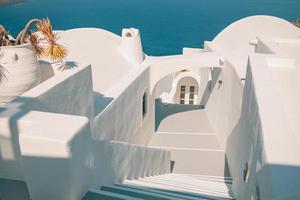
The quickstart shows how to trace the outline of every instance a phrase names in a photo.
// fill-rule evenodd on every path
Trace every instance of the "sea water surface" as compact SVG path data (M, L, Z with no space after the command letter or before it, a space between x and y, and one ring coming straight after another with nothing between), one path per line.
M63 30L80 27L97 27L105 29L120 35L122 28L133 27L140 29L142 38L144 51L149 55L162 55L177 54L181 53L183 47L202 47L204 40L212 40L220 31L233 22L244 17L254 15L273 15L291 21L300 18L300 0L28 0L23 3L7 6L0 6L0 24L4 25L14 36L22 29L27 21L32 18L42 18L47 16L51 19L56 30ZM77 38L83 41L84 38Z

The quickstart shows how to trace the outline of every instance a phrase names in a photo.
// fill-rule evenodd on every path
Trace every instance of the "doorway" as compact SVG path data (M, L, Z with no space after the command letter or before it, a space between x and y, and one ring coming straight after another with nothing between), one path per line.
M196 104L197 96L195 93L196 91L196 85L180 85L179 102L179 104L187 104L192 105Z

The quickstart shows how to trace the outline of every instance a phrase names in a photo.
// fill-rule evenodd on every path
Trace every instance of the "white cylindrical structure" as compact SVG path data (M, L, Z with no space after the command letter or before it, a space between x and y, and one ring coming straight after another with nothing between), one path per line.
M123 28L122 33L121 50L125 58L129 60L128 61L134 64L140 64L143 62L144 58L144 54L142 48L141 40L139 30L137 29L131 28L129 29L124 29Z
M29 42L27 44L15 46L8 46L0 47L0 65L4 67L4 71L5 77L0 84L0 105L8 103L14 99L18 96L32 88L38 84L39 84L41 75L40 74L40 70L36 55L32 46Z

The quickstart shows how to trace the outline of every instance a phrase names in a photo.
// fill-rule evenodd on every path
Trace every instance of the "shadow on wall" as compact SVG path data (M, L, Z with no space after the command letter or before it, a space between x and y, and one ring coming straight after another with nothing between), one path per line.
M66 177L66 174L71 174L67 177L76 177L75 180L81 180L84 182L92 182L91 185L95 185L94 182L97 185L114 183L117 179L118 170L112 166L116 166L125 168L131 165L126 164L121 166L113 164L127 159L123 159L126 155L126 150L122 149L123 145L115 145L120 148L112 148L112 144L108 141L95 141L91 139L89 135L76 135L70 143L71 160L67 159L53 158L33 156L22 156L19 143L19 135L18 120L27 114L31 110L19 109L24 105L33 100L32 98L20 97L11 103L9 108L1 107L0 110L0 115L6 116L10 115L9 122L9 128L11 132L11 138L0 136L0 145L11 152L0 152L0 164L1 174L7 175L16 179L24 179L23 169L20 167L24 167L25 171L35 173L33 174L26 174L26 177L34 178L42 183L46 181L50 183L49 187L57 187L57 191L61 191L70 195L76 193L70 191L66 188L73 188L68 184L78 184L77 188L79 192L83 189L77 181L71 182L64 186L58 182L63 181L60 177ZM0 179L0 199L10 200L21 199L27 200L29 195L26 183L21 181L10 180L4 179ZM72 171L69 171L71 165L78 165L74 168L81 168L82 173L72 174L71 176ZM40 188L37 190L47 192L47 187L42 184L37 184ZM85 180L88 177L93 178L93 181ZM13 174L11 173L19 172L21 174ZM20 194L23 198L17 198ZM49 198L53 195L49 193ZM49 170L51 169L60 169L58 170ZM5 184L5 188L1 186ZM84 191L88 191L86 187ZM10 171L3 171L4 169ZM76 178L80 175L79 179ZM78 172L76 169L74 172ZM50 173L54 171L56 173ZM71 199L75 198L67 198Z
M234 127L231 131L228 140L225 151L230 163L229 167L230 167L235 184L233 186L236 193L236 198L245 199L271 199L275 198L282 199L300 199L300 193L299 188L300 182L300 166L294 165L289 165L269 164L265 162L264 148L262 140L260 124L256 124L250 127L250 118L244 119L243 115L238 120ZM245 107L249 107L252 111L256 109L244 105ZM259 120L259 114L256 114L257 119Z
M20 131L17 123L30 111L20 110L15 104L15 108L10 107L9 109L3 108L0 109L0 115L8 116L10 111L9 126L11 133L11 138L0 136L0 177L6 176L12 179L25 180L28 186L28 190L25 182L10 181L0 178L0 199L10 200L21 199L27 200L29 189L32 199L78 199L84 195L90 187L96 189L102 185L119 183L128 178L131 179L158 174L166 171L169 155L162 150L146 148L121 142L107 141L97 141L92 139L90 133L90 127L88 123L83 127L79 133L75 135L66 143L61 143L61 141L51 140L44 138L27 137L26 134L20 136ZM37 146L43 143L54 147L59 146L68 149L68 155L64 155L54 156L30 145L34 140ZM15 102L21 104L31 100L30 98L22 98ZM9 189L2 186L1 184L9 184L14 187ZM21 198L16 198L23 193L16 193L16 191L24 192ZM20 147L22 147L23 156L21 153ZM40 131L37 129L31 131ZM165 159L166 163L162 165ZM56 122L51 125L55 126ZM34 135L34 132L29 135Z
M164 119L169 116L178 113L193 110L203 109L203 106L201 105L192 105L174 104L169 104L163 103L162 104L161 99L156 99L155 102L155 130L156 132L160 124L163 120Z
M0 187L0 199L14 199L22 199L26 200L27 196L29 195L26 183L22 182L16 181L17 180L24 180L24 176L22 166L22 157L20 149L19 140L19 133L18 120L30 112L30 110L26 109L26 104L34 100L36 107L43 108L47 107L43 103L36 100L32 98L23 97L19 97L5 107L0 107L0 120L2 116L9 118L8 127L10 133L9 137L1 136L3 129L0 129L0 177L8 177L15 180L13 180L0 179L0 184L10 184L5 187ZM15 198L19 195L23 195L22 198ZM46 110L42 110L34 109L40 111L48 111ZM16 195L16 191L21 191L19 192ZM4 117L4 123L6 123ZM25 109L22 108L25 106Z
M26 172L26 176L30 182L31 186L30 191L33 194L43 196L32 196L33 199L53 199L78 199L78 195L82 197L89 188L96 185L109 184L113 184L116 179L117 179L116 172L112 165L112 158L116 158L110 150L110 146L109 142L100 142L92 141L90 137L85 134L81 134L75 136L70 143L70 158L58 158L34 156L23 156L23 165ZM121 152L126 153L123 151L119 151Z
M10 134L10 138L0 136L0 148L1 146L0 153L0 174L6 176L14 177L16 179L23 179L24 175L21 171L21 154L19 144L19 130L17 124L17 122L21 117L26 115L29 111L15 109L11 110L7 108L2 107L0 110L0 116L3 115L3 116L10 115L9 124ZM2 179L0 179L0 199L7 200L22 199L26 200L29 199L29 195L26 183L21 181ZM13 113L7 113L11 111ZM18 197L22 196L22 198Z
M12 180L6 179L0 179L0 200L30 200L29 192L27 186L25 182L21 181Z
M213 88L215 88L215 86L218 82L219 86L216 88L219 89L222 83L222 80L219 80L220 75L222 70L221 68L212 68L210 72L211 74L211 80L208 81L202 97L200 101L200 105L206 106L212 92L213 92Z
M257 176L256 177L258 185L256 188L254 188L252 193L258 197L257 199L289 199L293 200L300 199L300 193L299 189L300 181L300 165L287 165L269 164L264 166L261 170L257 172ZM272 191L272 197L270 195Z
M54 71L62 72L62 71L71 69L75 68L79 66L78 62L72 61L61 62L51 63L46 61L40 60L39 61L39 65L41 72L41 83L45 81L54 76L56 72Z
M54 71L52 67L51 63L44 61L39 61L39 65L41 73L41 83L47 80L55 75Z
M94 108L95 116L96 116L102 112L107 106L111 101L112 103L113 98L109 97L106 97L102 94L94 91L93 93L94 103Z
M31 156L23 156L23 165L26 172L26 176L30 182L29 191L33 194L42 195L40 196L32 196L33 199L75 199L82 198L90 188L98 190L100 186L107 185L111 185L121 183L126 179L130 179L153 175L157 175L162 168L158 169L154 172L151 168L151 165L159 166L160 159L155 156L147 155L147 150L143 150L136 146L129 146L125 143L109 141L96 141L85 134L80 134L75 136L70 143L70 154L68 158L58 158Z

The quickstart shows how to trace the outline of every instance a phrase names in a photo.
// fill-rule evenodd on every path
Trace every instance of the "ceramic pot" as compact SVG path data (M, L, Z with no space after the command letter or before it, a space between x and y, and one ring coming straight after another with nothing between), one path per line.
M0 47L0 63L5 69L4 73L6 77L0 84L0 105L8 103L23 93L29 90L40 83L41 73L40 75L40 70L36 55L32 46L30 43L16 46L8 46Z

